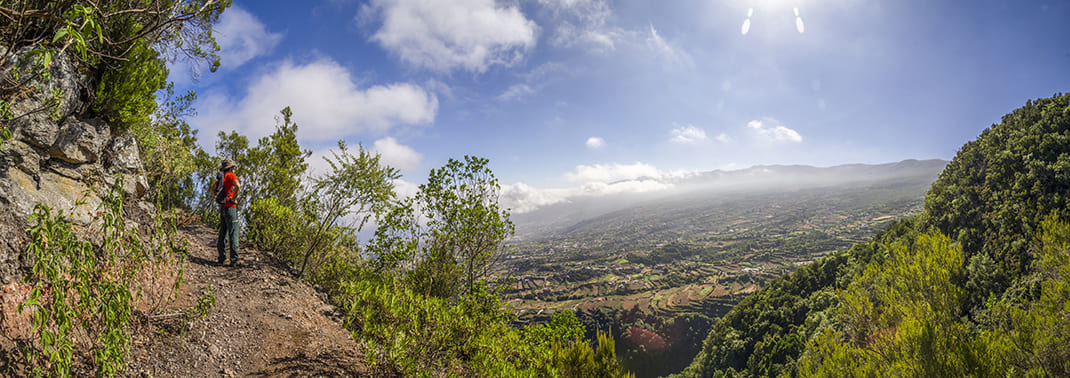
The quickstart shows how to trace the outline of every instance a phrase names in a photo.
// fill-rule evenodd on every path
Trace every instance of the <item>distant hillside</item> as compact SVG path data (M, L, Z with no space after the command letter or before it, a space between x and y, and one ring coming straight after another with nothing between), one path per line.
M591 337L595 329L612 332L625 368L643 378L678 372L686 367L702 347L702 341L716 319L724 315L743 298L769 282L827 254L865 240L897 220L920 214L925 192L947 162L911 160L883 165L848 165L826 168L802 166L763 166L737 171L707 172L672 182L673 190L653 195L635 195L593 199L539 211L533 216L550 220L554 231L532 232L511 242L510 253L499 272L510 285L503 291L507 305L519 312L521 322L546 321L553 312L577 309Z
M627 223L643 223L642 218L629 221L618 219L622 217L653 217L655 213L682 212L704 206L714 206L718 203L742 196L779 193L809 189L878 187L896 190L901 195L919 198L944 168L948 161L934 159L930 160L911 160L877 165L853 164L828 167L816 167L800 165L785 166L781 165L759 166L733 171L708 171L684 178L669 179L663 183L672 184L672 189L663 192L594 197L583 197L567 202L544 207L528 213L515 214L512 218L517 227L516 240L558 236L598 229L610 219ZM655 179L642 177L639 181Z
M832 254L775 281L743 300L712 327L700 353L682 376L871 376L894 375L925 376L1065 376L1070 373L1070 304L1070 223L1070 173L1070 94L1057 95L1051 98L1029 101L963 147L927 193L922 215L901 221L871 239Z

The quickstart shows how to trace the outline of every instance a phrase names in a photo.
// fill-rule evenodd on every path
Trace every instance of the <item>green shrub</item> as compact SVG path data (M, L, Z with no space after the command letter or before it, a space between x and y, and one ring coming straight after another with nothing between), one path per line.
M25 358L36 374L71 376L76 363L84 359L81 353L91 354L92 368L99 375L113 376L125 366L130 338L128 332L134 303L141 298L136 279L139 273L151 264L164 265L180 264L185 260L175 250L174 234L157 223L157 229L149 239L142 239L139 234L128 229L123 218L122 176L105 198L97 211L97 225L91 231L100 237L97 243L82 240L75 234L70 217L61 210L55 212L44 204L37 204L29 220L32 225L29 231L31 241L26 251L35 261L31 274L25 280L32 286L30 297L18 306L19 311L31 310L34 341L25 351ZM182 281L179 275L176 279L176 286Z
M347 313L346 324L353 332L354 337L365 347L368 362L387 371L406 376L458 376L605 377L622 376L615 354L612 338L600 334L597 350L593 350L583 338L584 328L571 311L555 314L550 322L521 329L509 325L510 316L500 308L501 304L497 295L487 291L485 285L477 285L474 290L454 301L416 293L397 280L373 278L370 270L365 277L347 282L344 286L344 293L339 296Z

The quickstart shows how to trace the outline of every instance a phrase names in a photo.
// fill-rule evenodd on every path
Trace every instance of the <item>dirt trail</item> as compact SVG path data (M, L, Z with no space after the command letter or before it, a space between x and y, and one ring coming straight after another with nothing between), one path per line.
M128 372L136 375L157 377L282 376L357 376L368 375L357 346L340 322L341 311L325 302L325 296L306 283L297 279L279 262L263 252L245 249L241 250L242 266L228 267L216 263L215 230L197 223L181 230L183 237L189 241L190 260L186 266L184 281L176 300L166 309L145 320L133 340L132 357ZM181 314L196 305L208 285L214 290L215 304L206 317L189 320Z

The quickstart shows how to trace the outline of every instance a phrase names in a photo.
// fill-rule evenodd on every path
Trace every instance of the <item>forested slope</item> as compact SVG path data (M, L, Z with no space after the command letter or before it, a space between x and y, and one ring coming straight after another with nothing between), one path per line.
M835 253L778 280L743 301L713 327L699 355L682 376L837 375L851 370L864 376L894 372L916 376L1018 374L1064 375L1070 373L1070 348L1065 347L1070 329L1068 242L1068 191L1070 187L1070 95L1063 94L1030 102L1003 117L1002 122L985 130L976 140L966 143L927 193L924 213L915 218L897 223L869 241Z
M188 122L197 93L174 94L167 68L180 61L214 70L220 63L212 26L232 3L228 0L0 1L0 241L0 376L110 376L173 371L158 358L143 357L172 350L152 349L135 336L139 327L160 319L173 319L178 354L169 361L194 361L189 374L206 376L289 372L254 361L241 365L235 355L249 354L295 362L291 353L259 353L270 346L270 335L253 326L271 316L230 316L278 307L251 300L231 285L231 278L271 278L280 274L259 264L260 253L243 253L244 268L258 273L238 274L205 262L212 257L203 242L192 251L176 232L179 223L200 222L215 226L220 213L208 186L224 158L235 159L242 188L236 198L242 225L242 249L262 251L294 275L278 282L301 280L319 287L339 310L346 330L332 329L346 341L328 347L349 360L362 353L368 360L352 364L324 362L323 374L356 374L364 369L390 376L629 376L618 365L611 336L599 335L596 346L581 337L585 330L572 312L562 312L548 323L515 329L490 286L488 269L505 251L504 240L513 230L508 213L497 205L500 188L485 158L466 156L432 172L414 197L401 199L393 190L398 171L380 162L380 155L359 145L349 148L342 141L326 160L330 170L314 177L306 171L311 153L298 144L298 126L289 107L283 108L271 135L252 141L236 132L219 132L214 154L203 149ZM188 266L191 280L220 288L218 308L209 285L185 302L175 293L193 293L181 285ZM363 226L379 219L373 239L359 240ZM203 319L200 338L188 333L189 320ZM203 340L215 335L227 340L225 346ZM314 301L286 301L291 305L322 306ZM316 310L280 311L284 317ZM272 283L242 282L271 290Z

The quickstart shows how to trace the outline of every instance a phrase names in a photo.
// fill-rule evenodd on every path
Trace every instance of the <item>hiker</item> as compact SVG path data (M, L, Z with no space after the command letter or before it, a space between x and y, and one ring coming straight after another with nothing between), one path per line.
M219 264L227 263L232 266L239 265L238 248L239 222L237 215L235 198L240 189L240 185L234 171L236 164L233 159L227 158L222 161L220 169L212 186L216 201L219 205L220 213L220 222L217 246Z

